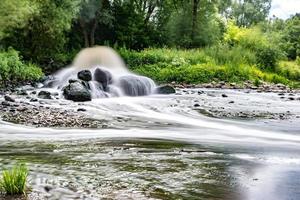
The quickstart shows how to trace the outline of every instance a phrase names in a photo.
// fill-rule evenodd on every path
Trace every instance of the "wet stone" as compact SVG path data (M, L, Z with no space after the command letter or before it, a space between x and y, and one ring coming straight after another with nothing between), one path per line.
M11 102L15 102L15 99L7 95L5 95L4 98L6 101Z
M38 94L38 98L45 99L52 99L51 94L50 92L46 91L40 91Z
M229 96L225 94L222 94L222 95L223 98L227 98Z
M85 81L91 81L92 79L92 73L88 70L83 70L79 72L78 71L77 77L78 75L78 79Z

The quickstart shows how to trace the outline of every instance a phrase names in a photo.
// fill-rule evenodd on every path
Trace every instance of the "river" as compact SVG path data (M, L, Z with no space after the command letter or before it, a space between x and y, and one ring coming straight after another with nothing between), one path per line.
M144 97L125 97L102 99L94 99L90 102L64 104L64 109L75 109L79 106L85 108L87 115L95 119L105 119L109 121L109 129L90 129L34 128L0 121L0 170L19 162L26 162L30 170L28 183L32 188L28 199L244 199L254 200L265 199L279 200L286 199L300 199L300 102L283 99L275 93L258 93L254 91L205 89L183 89L173 95L152 95ZM57 102L49 101L49 106L62 107ZM225 93L227 97L221 96Z

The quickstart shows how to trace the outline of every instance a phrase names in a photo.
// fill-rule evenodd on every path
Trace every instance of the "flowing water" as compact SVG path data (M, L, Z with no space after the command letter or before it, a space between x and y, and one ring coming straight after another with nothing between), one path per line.
M69 109L85 108L88 116L93 119L108 120L109 126L105 129L66 129L34 128L8 123L0 120L0 170L19 162L26 162L30 170L29 182L32 188L30 198L35 199L252 199L270 199L274 200L291 199L300 199L300 101L288 101L280 99L276 93L262 93L228 90L201 89L204 93L198 94L199 89L185 89L173 95L154 95L139 97L118 97L93 99L91 102L77 103L61 99L57 102L52 100L47 102L50 107L59 107ZM266 118L226 119L210 117L202 111L217 108L222 112L251 113L289 113L289 118L284 120ZM201 109L194 109L195 102L199 103ZM220 95L224 92L229 96L225 99ZM229 104L233 99L235 104Z

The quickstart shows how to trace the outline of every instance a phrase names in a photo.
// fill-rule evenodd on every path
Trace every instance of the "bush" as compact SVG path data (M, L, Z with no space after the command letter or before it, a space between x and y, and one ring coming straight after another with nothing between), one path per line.
M280 56L280 53L274 47L268 46L262 46L256 49L256 60L257 64L260 68L264 70L275 71L275 68Z
M1 188L2 188L7 195L18 195L25 194L26 190L26 183L28 174L28 170L26 166L24 164L20 164L10 169L12 170L7 170L3 171L2 175L2 179L0 183Z
M280 61L276 69L276 72L281 75L291 80L298 81L300 80L300 64L296 63L298 62L286 61Z
M25 64L21 59L17 51L16 51L12 49L7 50L9 51L4 52L0 52L0 83L11 83L15 84L20 82L29 81L33 81L37 80L43 76L43 73L41 69L35 65L30 63L29 64Z

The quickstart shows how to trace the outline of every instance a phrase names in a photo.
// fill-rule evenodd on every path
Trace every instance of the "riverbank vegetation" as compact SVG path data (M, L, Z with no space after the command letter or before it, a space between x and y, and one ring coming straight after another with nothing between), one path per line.
M266 0L225 1L193 0L184 1L178 0L117 0L113 1L107 0L42 0L3 0L0 7L0 83L19 82L40 79L45 74L51 73L71 63L73 58L80 49L96 45L108 45L118 50L128 65L133 71L150 77L161 83L165 83L174 81L180 83L201 83L214 81L241 82L247 80L288 84L296 86L300 80L300 15L296 14L285 20L269 16L272 0Z
M1 191L5 193L7 195L25 195L26 193L27 186L26 185L27 181L28 171L27 167L23 164L19 164L15 166L12 169L3 171L2 175L2 179L0 179L0 187Z

